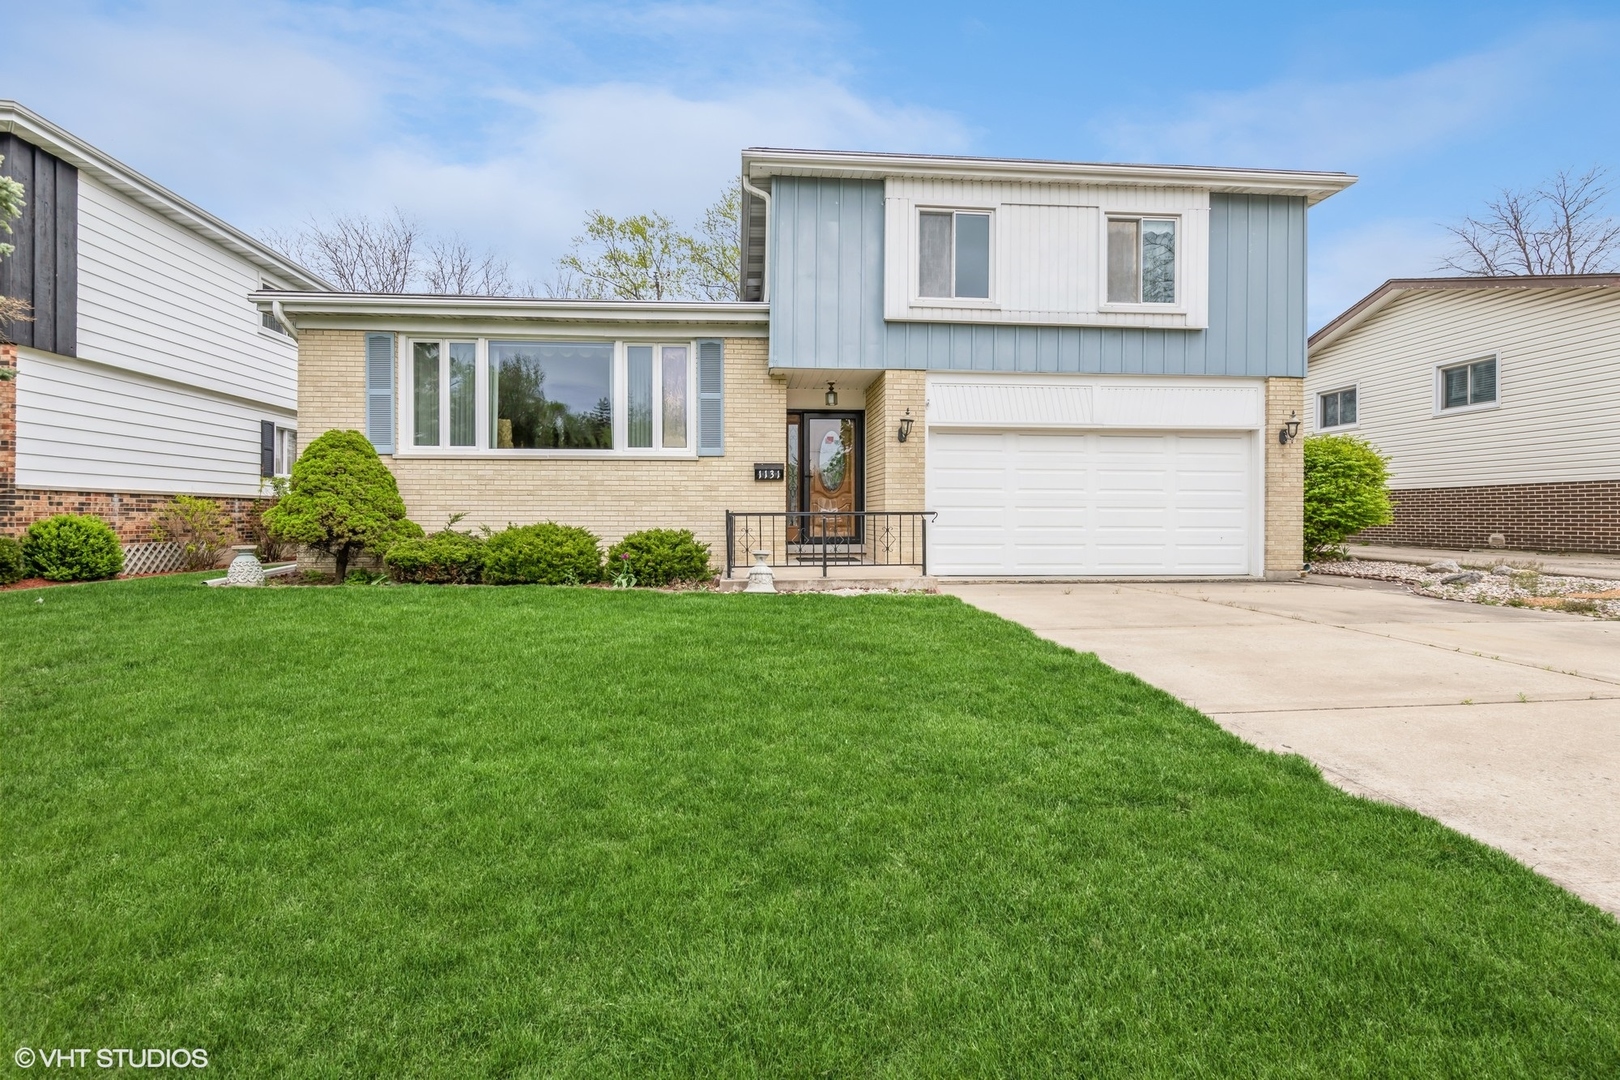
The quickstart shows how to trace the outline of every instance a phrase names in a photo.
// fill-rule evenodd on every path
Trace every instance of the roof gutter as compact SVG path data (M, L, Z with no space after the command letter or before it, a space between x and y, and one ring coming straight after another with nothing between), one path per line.
M765 230L761 282L761 302L769 303L770 297L771 245L772 233L771 194L751 183L745 168L742 175L741 182L744 191L762 200L765 205ZM746 229L746 215L742 224Z

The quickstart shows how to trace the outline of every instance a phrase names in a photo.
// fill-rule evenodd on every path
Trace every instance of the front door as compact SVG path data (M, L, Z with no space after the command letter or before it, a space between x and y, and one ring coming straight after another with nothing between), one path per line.
M788 512L804 516L790 518L790 541L797 543L859 543L862 530L857 512L863 509L864 490L863 415L857 412L789 412L787 420Z

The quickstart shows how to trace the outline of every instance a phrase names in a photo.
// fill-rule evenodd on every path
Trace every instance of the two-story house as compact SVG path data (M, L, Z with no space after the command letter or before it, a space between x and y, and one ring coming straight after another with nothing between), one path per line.
M928 513L926 555L929 573L978 577L1245 576L1297 573L1302 550L1300 446L1286 438L1301 422L1306 355L1306 220L1308 207L1354 182L1347 174L752 149L743 153L743 299L735 303L593 302L261 292L260 308L297 330L300 358L299 413L306 441L333 427L364 430L394 471L412 517L430 529L454 512L491 527L549 519L589 527L609 541L639 527L687 527L740 563L761 543L778 558L865 551L890 543L903 517Z
M297 348L283 326L260 312L250 296L262 288L324 289L319 277L14 101L0 101L0 173L23 183L25 208L4 239L16 250L0 260L0 294L29 302L33 318L0 327L11 346L0 347L0 359L13 377L0 382L0 533L15 534L39 518L62 512L96 513L113 525L126 545L131 570L160 569L172 551L149 545L153 513L175 493L217 497L243 532L249 528L263 478L286 470L295 451Z

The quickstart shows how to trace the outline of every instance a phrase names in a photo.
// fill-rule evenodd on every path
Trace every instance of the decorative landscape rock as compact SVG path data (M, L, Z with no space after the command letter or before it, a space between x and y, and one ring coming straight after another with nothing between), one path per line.
M1509 577L1515 572L1513 568L1505 564L1499 564L1491 569L1490 574L1494 576Z
M1620 581L1558 574L1508 566L1508 573L1478 573L1474 582L1442 585L1439 578L1419 564L1353 559L1318 563L1313 570L1318 575L1381 580L1402 584L1415 594L1455 602L1540 609L1578 616L1620 621Z
M1440 578L1438 584L1443 585L1453 585L1457 584L1468 585L1475 584L1483 580L1485 575L1477 571L1464 571L1448 574Z
M1448 559L1442 559L1429 564L1424 568L1430 572L1449 573L1455 573L1460 571L1461 567L1456 561Z

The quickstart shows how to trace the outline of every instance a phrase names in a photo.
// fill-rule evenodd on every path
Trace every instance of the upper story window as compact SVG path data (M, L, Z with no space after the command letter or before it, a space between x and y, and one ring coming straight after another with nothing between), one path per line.
M1172 219L1110 217L1107 222L1107 270L1106 297L1109 304L1174 304L1177 300L1176 264L1176 221Z
M401 357L399 417L401 448L486 451L584 451L690 456L695 446L694 415L695 348L692 342L643 344L639 343L497 340L407 339Z
M273 313L266 311L261 313L261 324L264 328L286 337L289 336L287 329Z
M920 212L918 225L919 251L918 294L926 298L988 299L990 295L990 213L982 212L925 210Z
M1494 405L1498 402L1497 357L1491 356L1459 364L1442 366L1437 369L1437 385L1438 411L1444 411Z
M1356 386L1345 389L1324 393L1318 395L1318 431L1353 426L1358 423L1358 392Z

